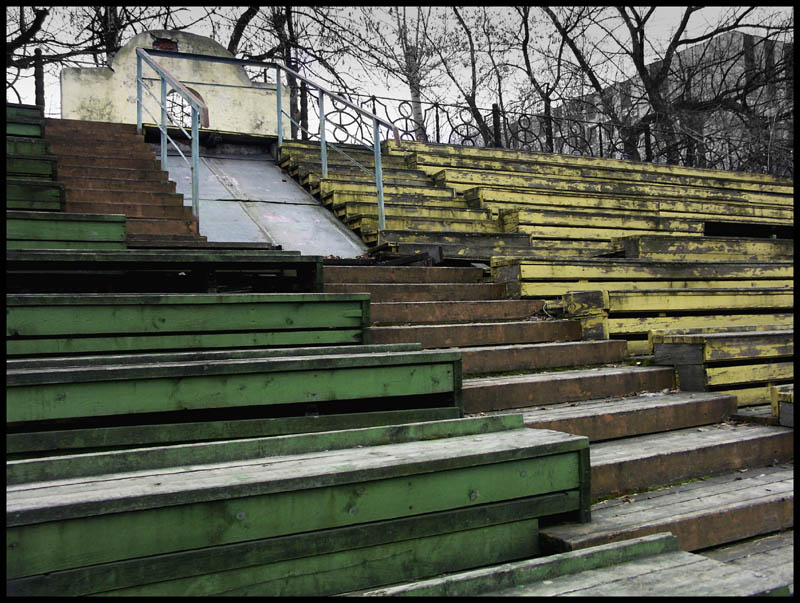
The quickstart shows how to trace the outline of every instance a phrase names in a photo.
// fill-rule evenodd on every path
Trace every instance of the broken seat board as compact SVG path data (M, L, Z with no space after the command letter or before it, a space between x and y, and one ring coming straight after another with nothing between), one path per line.
M565 502L556 513L571 511L588 521L588 441L582 437L547 430L513 429L491 433L255 459L201 466L179 467L48 482L37 482L7 487L7 575L9 579L148 556L349 526L554 494Z

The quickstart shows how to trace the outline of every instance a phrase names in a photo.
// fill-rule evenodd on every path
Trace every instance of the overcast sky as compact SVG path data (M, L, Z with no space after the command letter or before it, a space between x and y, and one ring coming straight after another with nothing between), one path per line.
M679 6L658 7L651 22L654 23L651 37L655 40L666 41L676 27L685 7ZM45 94L46 114L51 117L60 117L60 86L57 74L45 72ZM718 18L720 13L730 7L707 7L691 17L687 34L693 36L700 33ZM31 104L35 102L33 78L29 78L17 87L22 97L22 102ZM389 89L376 89L374 93L378 96L389 96L395 98L406 98L409 94L404 86L400 85ZM190 32L200 35L210 35L210 27L195 26ZM789 6L781 7L760 7L759 10L768 11L789 11L794 10ZM7 97L8 102L17 102L16 96L11 92ZM656 44L656 51L662 50Z

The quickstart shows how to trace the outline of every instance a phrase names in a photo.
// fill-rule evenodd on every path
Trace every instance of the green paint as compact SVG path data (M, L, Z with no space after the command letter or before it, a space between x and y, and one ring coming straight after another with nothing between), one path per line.
M223 408L315 402L451 392L457 389L452 359L449 363L400 366L315 369L281 372L154 378L76 383L60 383L10 387L7 393L7 422L50 420L73 417L89 417L214 408Z
M283 492L266 495L124 512L7 528L7 579L124 559L350 525L452 509L577 488L579 481L577 453L554 455L366 482Z

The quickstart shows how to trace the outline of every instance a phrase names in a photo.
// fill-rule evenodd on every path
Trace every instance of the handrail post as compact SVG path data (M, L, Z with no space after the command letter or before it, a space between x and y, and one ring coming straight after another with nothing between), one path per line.
M142 135L142 84L143 86L142 77L142 58L137 52L137 134Z
M163 171L167 171L167 124L166 95L166 81L162 75L161 80L161 135L160 139L161 145L160 151L161 163L161 168Z
M192 164L191 168L192 174L192 214L199 219L199 136L198 113L196 108L192 106L192 139L191 143L192 151Z
M378 223L380 231L385 230L384 195L382 176L381 149L379 134L379 127L377 119L373 119L373 138L374 156L376 183L378 198Z
M280 67L276 66L276 85L277 107L277 119L278 141L279 147L283 144L282 121L282 102L281 77L281 71Z
M319 88L319 102L318 100L320 121L319 132L321 148L322 177L325 178L328 174L327 153L325 133L325 124L324 101L324 92Z

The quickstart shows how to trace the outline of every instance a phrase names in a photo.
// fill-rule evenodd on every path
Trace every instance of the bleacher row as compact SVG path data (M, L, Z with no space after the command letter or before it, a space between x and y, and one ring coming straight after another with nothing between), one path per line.
M421 349L420 344L376 344L369 341L370 295L322 292L322 260L276 249L225 249L181 245L143 249L126 234L121 248L99 250L87 230L64 241L26 225L8 248L7 348L7 594L71 594L184 595L233 594L310 595L348 593L531 557L540 554L539 522L590 520L589 439L546 429L526 429L520 413L464 417L460 351ZM386 158L388 207L396 214L383 233L376 230L374 188L339 166L331 179L315 178L315 166L283 164L369 242L402 253L438 248L441 257L490 262L499 287L521 296L528 264L543 267L542 251L552 258L553 294L538 293L552 278L542 277L526 296L548 300L549 308L582 318L586 338L613 336L605 304L574 312L566 301L581 294L563 283L609 279L588 271L566 278L558 271L578 256L602 272L614 259L588 256L627 253L628 241L551 236L534 248L530 233L501 231L505 208L469 207L461 190L427 174L432 163L389 144ZM671 281L674 291L729 291L700 284L766 282L779 294L791 293L791 264L784 244L774 247L776 261L766 270L750 255L729 268L683 275L659 272L648 258L621 260L642 269L611 277L612 282ZM607 554L621 562L675 548L675 538L664 537L538 564L551 576L571 572L565 567L608 563ZM22 165L29 155L17 151L36 147L47 157L47 139L26 126L45 123L30 107L8 105L7 164ZM21 207L40 190L57 191L57 161L49 178L17 168L19 208L41 222L62 224L84 214L59 211L55 205ZM791 322L769 317L781 345L766 341L748 349L777 350L779 358L791 357ZM634 341L651 341L657 358L668 357L657 347L685 323L669 320ZM707 380L712 373L698 374L682 352L674 359L679 374ZM461 164L461 152L448 147L437 160ZM309 147L287 142L281 156ZM512 159L501 157L485 159L510 167ZM698 288L684 289L677 283L697 280ZM721 356L707 353L702 362L719 362ZM786 228L785 222L763 224L767 229ZM784 386L779 400L792 402Z
M739 395L739 405L764 404L770 400L772 387L785 385L793 380L793 183L789 180L770 176L634 163L624 161L420 143L387 141L384 164L386 230L378 233L373 178L336 152L327 154L337 171L321 179L317 148L306 143L292 142L280 148L280 164L378 250L388 247L401 254L426 253L445 260L490 263L493 281L506 284L508 296L548 300L544 310L556 316L581 319L586 339L625 339L629 355L656 355L659 361L678 367L683 361L663 349L678 337L707 341L715 337L740 344L745 329L749 341L768 341L755 350L732 352L706 369L706 379L684 379L682 386L691 391L725 391ZM370 167L369 156L350 146L346 152Z
M589 515L588 441L585 437L525 428L522 416L463 418L460 353L446 350L423 350L419 344L369 344L369 294L322 293L322 258L277 249L225 248L186 241L131 247L125 216L65 212L64 194L39 107L7 106L7 276L7 593L19 595L268 593L275 595L333 594L536 554L539 518L565 514L587 522ZM97 225L113 225L113 232L103 232Z

